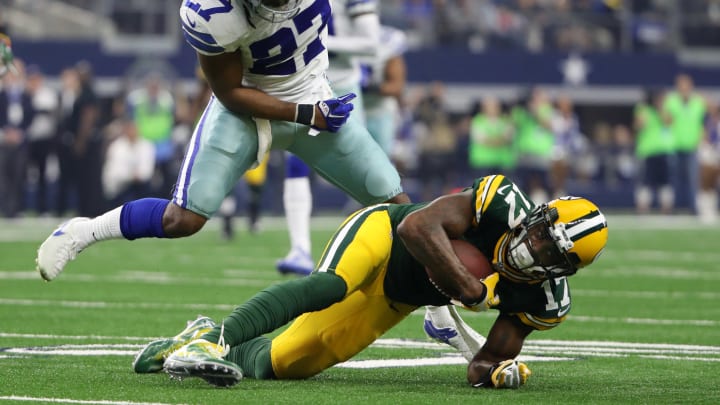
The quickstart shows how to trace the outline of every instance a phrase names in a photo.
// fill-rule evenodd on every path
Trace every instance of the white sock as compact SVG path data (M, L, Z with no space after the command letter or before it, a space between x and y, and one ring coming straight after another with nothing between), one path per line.
M283 200L290 241L292 249L300 249L311 254L310 225L310 220L312 209L312 195L310 185L309 177L300 177L298 178L285 178L284 183Z
M673 209L675 200L675 192L671 185L666 185L659 188L659 200L661 208L665 211L670 211Z
M650 188L645 186L639 186L635 191L635 202L637 209L643 212L647 212L650 208L652 201L652 194Z
M236 210L236 201L234 197L228 195L222 202L219 208L218 213L222 216L233 216Z
M96 242L111 239L119 239L123 237L120 227L120 215L122 210L122 206L120 206L88 221L79 222L75 224L73 230L78 238L78 243L84 248Z
M718 212L718 206L717 208L718 200L717 193L714 191L701 190L698 194L696 202L697 210L700 217L703 222L709 223L713 223L717 220Z

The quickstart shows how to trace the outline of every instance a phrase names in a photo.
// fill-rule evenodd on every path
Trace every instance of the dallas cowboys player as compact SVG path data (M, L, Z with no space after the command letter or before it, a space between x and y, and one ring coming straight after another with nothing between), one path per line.
M406 83L406 67L403 55L407 48L407 37L403 31L389 26L381 26L380 41L383 45L375 57L363 62L363 69L362 94L367 128L373 137L389 156L392 152L393 141L399 122L399 104L404 92Z
M200 65L214 93L194 131L171 199L149 198L129 202L96 218L74 218L62 224L38 249L37 268L42 278L48 281L55 279L78 253L95 242L117 238L134 239L146 237L173 238L189 236L201 229L245 171L261 160L269 148L285 149L299 156L323 177L366 205L385 201L402 203L410 200L401 188L399 175L379 146L373 141L361 121L351 117L353 93L335 97L324 74L329 63L325 41L331 12L331 0L184 0L179 11L185 39L197 52Z
M333 0L333 14L328 23L328 33L327 44L329 52L329 66L327 74L332 87L337 94L353 93L359 95L354 104L353 117L364 119L362 96L360 89L361 70L357 57L372 57L380 52L380 21L376 11L377 5L375 0ZM291 248L287 256L275 263L279 272L286 273L309 274L315 266L311 256L310 221L312 206L312 197L309 177L311 172L309 167L297 156L287 153L286 166L286 177L284 181L283 201L289 232Z

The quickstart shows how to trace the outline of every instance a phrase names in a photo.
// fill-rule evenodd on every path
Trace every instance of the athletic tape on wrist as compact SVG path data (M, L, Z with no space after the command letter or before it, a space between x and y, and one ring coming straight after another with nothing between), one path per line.
M305 125L313 125L314 121L315 111L315 106L311 104L296 104L295 122Z

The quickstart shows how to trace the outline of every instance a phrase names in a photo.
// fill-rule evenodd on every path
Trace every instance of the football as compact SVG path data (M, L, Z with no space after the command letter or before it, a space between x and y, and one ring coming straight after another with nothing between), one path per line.
M451 243L456 254L460 260L470 272L479 279L485 278L495 272L490 261L481 251L469 242L462 240L451 240Z

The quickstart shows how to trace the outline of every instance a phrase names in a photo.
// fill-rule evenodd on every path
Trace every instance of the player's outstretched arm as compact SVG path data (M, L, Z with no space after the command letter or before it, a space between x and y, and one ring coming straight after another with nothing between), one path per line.
M242 86L243 74L243 67L242 58L239 52L209 56L198 53L199 62L206 79L213 92L218 99L228 110L240 114L248 114L254 117L275 120L294 121L295 116L296 104L280 100L257 89Z
M242 83L243 77L243 65L241 56L239 52L208 56L198 53L201 68L210 87L217 98L228 110L240 114L248 114L256 118L296 122L310 126L317 130L327 130L335 133L347 120L353 108L351 101L356 95L351 94L331 99L319 101L314 105L310 104L298 104L281 100L255 88L244 87Z
M474 357L468 367L467 377L469 382L473 387L516 388L525 383L531 372L525 364L513 360L519 355L525 339L534 329L521 323L518 319L500 314L488 334L486 343Z

